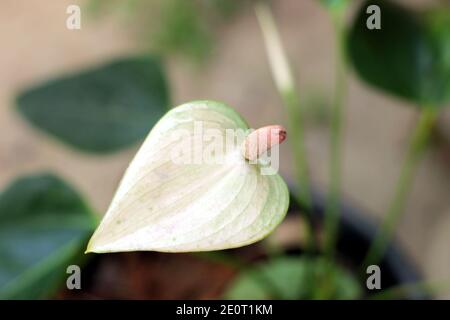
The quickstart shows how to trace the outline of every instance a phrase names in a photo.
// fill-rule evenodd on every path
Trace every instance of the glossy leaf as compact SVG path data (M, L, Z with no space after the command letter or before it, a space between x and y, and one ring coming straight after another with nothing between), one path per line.
M250 164L242 155L242 139L225 150L223 139L227 135L226 130L245 132L248 128L244 120L231 108L221 103L209 101L195 101L178 107L168 112L153 129L130 165L103 220L91 239L87 251L100 253L107 252L144 250L171 252L205 251L218 250L242 246L258 241L267 235L281 222L287 211L289 199L287 186L279 175L261 175L260 164ZM217 161L220 153L211 152L211 159L207 161L174 161L173 154L174 150L179 150L181 158L199 149L184 148L188 146L197 146L205 142L205 135L196 131L196 124L201 124L204 134L213 129L219 137L204 144L204 152L219 145L223 153L221 161ZM185 139L172 139L172 134L185 131ZM190 155L199 155L195 152Z
M419 13L411 11L391 1L371 1L364 2L350 30L348 46L350 59L360 77L372 85L389 93L420 105L434 105L441 106L450 99L450 66L448 48L449 37L448 26L444 24L432 32L432 26L436 18L427 13ZM366 12L366 8L373 3L381 8L381 30L371 30L367 28L366 23L369 16ZM448 15L450 11L446 8L441 10L441 14Z
M72 188L56 177L48 174L44 174L20 178L7 187L0 196L0 299L33 299L47 297L60 285L64 282L67 266L73 263L73 259L81 253L89 235L95 227L95 221L92 214L78 194Z
M167 110L168 102L168 93L162 68L158 61L149 57L122 59L90 70L56 79L45 84L30 89L21 94L17 99L18 109L24 117L37 127L56 137L62 141L80 149L93 152L110 152L129 146L144 138L148 131Z
M331 296L326 298L339 299L355 299L360 297L362 291L356 279L350 274L336 265L333 265L332 273L328 275L329 267L323 258L291 257L280 257L260 264L241 273L237 277L232 283L225 294L225 298L230 299L286 299L290 300L301 299L316 299L321 298L319 290L325 283L331 291Z

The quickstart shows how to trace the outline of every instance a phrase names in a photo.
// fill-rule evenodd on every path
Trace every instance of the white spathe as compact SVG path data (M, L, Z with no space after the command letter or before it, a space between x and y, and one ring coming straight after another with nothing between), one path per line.
M171 109L153 128L129 166L102 221L89 242L87 252L151 251L176 252L208 251L232 248L251 244L267 236L282 220L286 214L289 202L289 194L285 183L279 175L261 175L259 164L251 164L242 156L240 141L233 147L227 149L220 163L181 163L173 160L173 151L177 146L182 151L187 141L169 139L173 133L182 130L191 133L188 140L194 144L204 137L194 133L195 123L202 122L203 131L212 128L221 132L224 137L226 129L239 130L248 130L247 124L233 109L221 103L209 101L196 101ZM210 143L218 143L212 139Z

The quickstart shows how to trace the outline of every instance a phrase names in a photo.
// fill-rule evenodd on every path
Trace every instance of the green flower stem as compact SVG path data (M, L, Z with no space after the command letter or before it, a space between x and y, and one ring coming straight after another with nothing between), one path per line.
M283 47L276 24L268 4L263 2L258 2L255 6L255 10L265 42L266 49L275 83L287 112L288 120L288 133L293 151L293 155L295 166L295 174L298 185L298 189L295 195L300 204L304 205L307 221L307 228L306 232L307 244L307 249L314 250L315 246L315 242L311 217L311 212L312 204L304 137L304 130L302 109L292 72Z
M426 145L432 128L435 122L437 115L436 109L430 106L425 106L421 112L420 118L413 134L412 141L402 168L393 199L388 209L387 213L378 233L375 238L368 252L363 264L363 270L367 265L376 264L381 260L392 237L396 227L403 213L408 193L411 187L413 177Z
M304 136L304 131L302 110L297 93L294 91L287 91L281 93L283 101L287 109L287 113L289 118L288 123L293 149L293 156L295 164L296 179L298 183L298 187L297 196L301 204L305 206L311 212L312 203L309 182L308 165L307 165L305 141Z
M339 218L341 178L341 159L343 122L344 108L347 95L347 89L348 85L347 80L346 41L346 33L344 19L344 14L345 10L332 11L333 24L335 32L336 50L335 90L333 103L331 123L330 146L329 189L325 214L325 236L324 251L329 258L334 257L338 228Z

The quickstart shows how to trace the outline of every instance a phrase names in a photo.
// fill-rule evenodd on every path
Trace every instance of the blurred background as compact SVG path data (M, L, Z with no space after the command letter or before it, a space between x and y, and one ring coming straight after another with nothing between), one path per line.
M161 16L155 17L151 8L160 1L149 1L148 11L132 9L140 1L122 1L113 5L90 1L74 0L1 0L0 5L0 121L0 188L4 188L17 176L44 170L54 172L67 180L81 192L99 215L104 213L127 165L139 147L139 143L123 151L106 155L95 155L71 149L30 126L14 109L15 97L23 89L59 75L85 69L124 56L149 50L163 54L171 95L171 105L175 106L187 101L202 99L223 101L237 109L253 128L275 123L286 124L285 114L271 76L263 41L252 7L248 5L235 5L225 8L203 34L199 31L199 45L175 46L157 30ZM343 194L347 201L358 206L368 216L380 219L388 205L418 113L404 101L385 94L364 84L351 72L345 127L343 170ZM306 138L313 184L318 191L326 191L328 158L328 114L333 90L334 50L333 30L327 11L315 0L280 0L273 2L273 8L288 55L291 59L306 113ZM439 117L439 124L421 164L408 201L406 212L397 233L401 245L423 273L425 279L434 280L450 277L450 128L450 114L448 110ZM193 292L188 280L174 275L181 267L204 274L206 266L186 254L176 258L162 255L150 270L167 278L174 277L180 283L179 292L167 292L164 286L172 286L170 280L149 280L152 285L144 289L149 298L216 298L224 284L234 273L228 269L220 267L211 271L209 292ZM66 25L66 9L71 3L82 7L82 30L67 30ZM290 149L283 146L281 150L281 173L289 182L292 172ZM407 0L408 7L419 8L442 2L429 0ZM351 4L350 18L359 5L359 0ZM284 226L280 233L296 233L295 229ZM109 269L115 269L113 258L107 264ZM130 258L127 268L133 268L134 258ZM133 281L138 287L139 277ZM439 297L450 297L442 293Z

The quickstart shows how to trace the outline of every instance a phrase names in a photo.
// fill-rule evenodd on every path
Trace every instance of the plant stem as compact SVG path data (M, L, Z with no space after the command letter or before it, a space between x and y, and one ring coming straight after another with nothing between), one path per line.
M298 187L295 196L305 210L307 222L306 239L307 237L307 247L310 251L315 249L315 242L311 217L312 201L310 188L304 136L304 130L302 109L299 97L295 88L295 84L291 69L283 47L277 27L270 8L268 4L263 2L258 2L255 6L255 10L265 42L265 46L271 67L274 80L287 112L288 120L288 133L290 138L295 166L295 174Z
M398 180L393 199L378 233L373 241L362 266L364 268L369 265L378 263L382 259L404 210L408 192L410 191L413 177L428 140L429 135L436 119L437 114L436 109L430 106L426 106L422 109L418 123L413 134L412 141L410 146Z
M347 93L347 79L346 46L346 35L344 19L344 10L332 11L333 24L335 32L336 52L335 89L331 122L330 145L329 189L327 199L327 204L325 214L325 238L324 251L328 258L334 257L339 222L341 175L341 164L342 134L344 109Z

